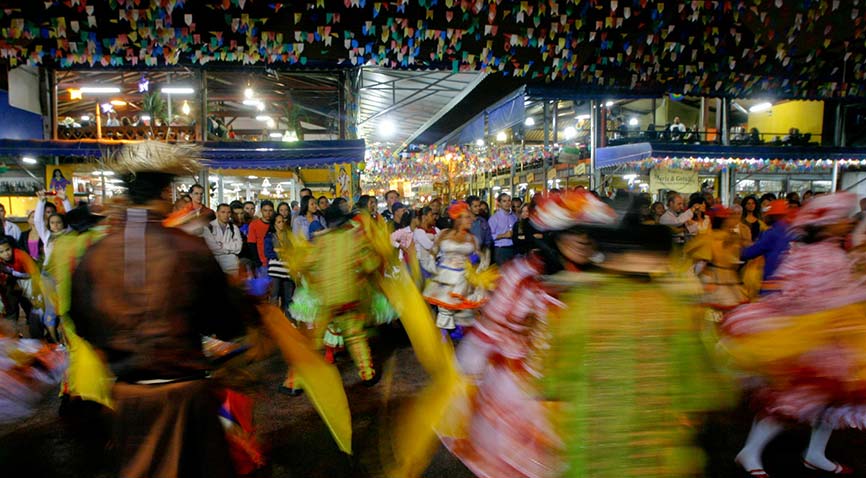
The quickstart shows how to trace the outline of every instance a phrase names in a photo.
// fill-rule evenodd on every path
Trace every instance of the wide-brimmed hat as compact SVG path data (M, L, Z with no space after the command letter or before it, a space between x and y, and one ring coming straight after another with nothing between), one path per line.
M852 193L841 192L832 194L818 196L813 198L800 209L791 224L792 230L801 231L809 226L816 227L826 226L839 223L848 219L857 207L858 203L858 196Z
M117 152L105 159L106 167L122 175L135 175L141 173L152 173L174 175L196 174L202 169L200 148L194 145L178 144L172 144L156 141L144 141L126 144Z
M770 203L762 212L764 216L784 216L788 215L791 211L788 201L785 199L778 199L770 202Z
M550 194L537 200L536 206L530 216L530 220L533 226L540 231L548 232L565 230L579 225L594 226L611 226L617 221L617 215L615 211L592 194L584 190Z
M97 224L105 218L105 216L92 213L89 207L86 203L81 203L69 211L65 215L65 219L70 228L71 228L77 232L84 232Z

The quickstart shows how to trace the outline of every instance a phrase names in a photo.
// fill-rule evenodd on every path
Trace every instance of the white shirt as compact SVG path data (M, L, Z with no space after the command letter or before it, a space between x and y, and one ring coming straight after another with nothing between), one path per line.
M19 239L21 234L21 230L17 225L6 219L4 226L4 234L8 236L13 237L17 242Z
M435 228L435 234L429 234L422 227L417 227L413 232L413 241L416 248L417 255L420 265L429 271L433 269L436 261L435 260L431 253L436 238L440 232L439 228Z
M202 236L207 244L213 252L216 259L223 271L228 274L233 274L237 273L239 266L238 254L240 253L243 245L242 235L238 227L232 224L228 224L223 227L218 220L213 220L208 227L203 228L202 232Z
M52 233L49 228L47 223L43 220L41 220L44 216L46 201L44 200L38 200L34 215L34 226L36 229L39 236L43 243L44 257L44 263L48 263L49 258L53 249L54 241L50 240L55 236L67 231L61 231L57 233ZM62 202L64 210L68 212L72 209L69 200L65 198Z
M689 220L693 218L693 213L691 209L688 209L678 215L669 209L660 217L659 222L660 224L669 226L674 227L681 227Z
M685 133L686 131L686 126L682 123L675 123L670 126L670 131L672 132L676 132Z

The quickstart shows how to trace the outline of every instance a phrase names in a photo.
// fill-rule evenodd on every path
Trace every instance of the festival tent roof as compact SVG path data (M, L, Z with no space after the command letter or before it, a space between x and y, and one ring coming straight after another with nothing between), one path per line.
M220 169L283 169L301 167L325 166L339 163L358 162L363 161L365 152L365 144L363 140L304 141L292 143L276 142L204 142L202 148L202 155L208 166ZM0 156L28 155L33 156L102 157L124 143L115 141L51 141L29 140L0 140Z
M766 93L778 98L866 97L866 36L860 2L822 1L789 2L647 0L550 1L546 2L407 0L388 2L361 0L295 2L234 0L216 2L111 0L100 2L82 0L5 2L0 13L0 58L13 67L24 63L48 65L59 68L92 67L137 69L176 65L267 65L273 68L343 67L373 65L399 69L442 69L452 71L479 71L538 81L567 80L566 85L609 93L677 93L708 96L755 97Z

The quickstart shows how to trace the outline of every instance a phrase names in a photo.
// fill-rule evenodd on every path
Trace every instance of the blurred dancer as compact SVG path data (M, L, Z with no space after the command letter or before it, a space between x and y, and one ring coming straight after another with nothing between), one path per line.
M225 340L243 334L243 312L212 254L202 240L163 226L162 221L170 209L171 181L175 174L189 174L201 169L191 151L161 143L147 142L126 146L115 159L114 168L125 173L130 205L104 238L87 251L73 275L70 314L79 334L102 352L117 380L113 388L115 407L115 447L119 456L120 474L123 478L153 477L222 477L234 475L224 434L217 415L219 404L205 375L209 366L202 351L201 335L214 335Z
M327 232L317 238L318 245L316 258L309 275L311 289L318 299L323 317L329 322L325 334L326 358L332 362L334 350L345 344L357 368L361 379L368 385L374 385L378 379L374 367L365 329L368 310L367 305L371 296L365 288L368 283L367 276L377 272L381 264L378 257L372 251L360 223L352 220L354 215L345 211L336 200L325 212L328 228Z
M703 304L715 311L714 318L721 320L721 311L727 311L748 301L739 273L741 241L740 235L734 231L738 223L738 218L727 208L716 206L709 213L713 223L710 232L698 235L685 245L684 251L695 263L695 271L704 286Z
M447 212L453 222L454 228L443 231L436 239L432 252L432 257L439 257L436 267L436 274L430 279L423 293L427 302L438 307L436 326L449 331L461 327L468 327L472 325L477 311L485 301L484 290L470 283L471 265L471 256L479 254L475 237L470 233L473 217L467 204L461 201L450 206ZM485 268L487 264L481 264L480 268Z
M617 218L611 209L586 191L574 191L542 199L532 216L533 225L548 235L540 253L505 266L500 284L477 324L457 350L462 370L477 381L477 392L458 396L439 428L444 443L479 477L638 476L695 476L698 451L691 447L690 413L706 410L721 393L712 377L687 304L678 295L681 288L669 275L670 232L666 227L635 225L610 227Z
M594 223L611 224L616 218L611 209L587 193L576 193L562 200L557 196L542 202L531 219L535 228L546 231L554 237L553 246L545 249L550 253L545 257L535 255L514 260L504 267L495 294L484 308L481 316L458 349L458 360L464 372L480 386L475 397L462 397L455 402L449 423L453 421L459 432L442 434L442 442L478 476L483 478L506 477L556 477L563 469L562 453L565 447L554 426L554 420L537 384L539 362L547 345L543 341L549 309L563 306L543 282L545 272L563 269L578 270L588 265L595 251L592 242L580 226Z
M807 468L835 474L849 474L853 470L827 459L825 449L833 429L845 427L865 428L866 424L866 352L866 314L863 309L866 293L861 280L853 274L851 261L843 249L843 242L854 226L850 217L857 203L857 197L847 192L813 198L798 214L791 224L790 232L800 238L792 245L773 276L779 291L765 296L760 301L737 308L723 322L723 345L739 368L762 381L754 396L761 409L743 448L735 459L752 477L767 478L761 456L766 445L784 429L782 419L792 419L813 426L810 441L802 462Z

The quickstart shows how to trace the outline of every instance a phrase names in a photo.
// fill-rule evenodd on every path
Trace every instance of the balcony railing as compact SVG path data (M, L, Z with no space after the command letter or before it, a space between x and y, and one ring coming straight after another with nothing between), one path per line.
M102 127L102 140L152 140L176 142L187 142L196 140L196 126L121 126L117 127ZM57 135L59 140L73 140L98 139L96 126L68 127L60 124Z

